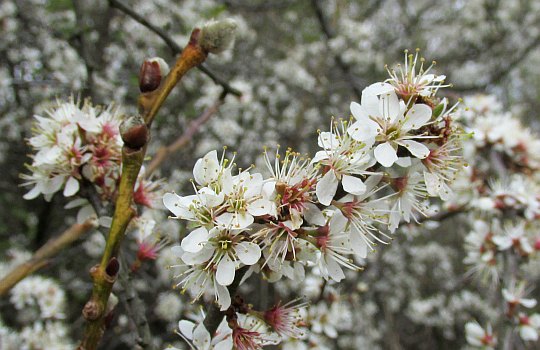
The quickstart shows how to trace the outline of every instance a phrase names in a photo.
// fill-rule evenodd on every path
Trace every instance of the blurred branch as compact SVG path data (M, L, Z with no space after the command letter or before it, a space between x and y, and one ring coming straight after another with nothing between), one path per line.
M182 53L182 49L165 31L146 20L146 19L120 0L109 0L110 6L121 11L159 36L171 50L174 54L178 54ZM232 94L239 97L243 94L240 91L233 87L226 81L218 76L213 72L201 64L197 68L213 80L215 84L221 85L225 92Z
M50 240L33 254L31 259L17 266L6 276L0 280L0 296L3 296L20 281L29 275L35 272L50 263L50 259L55 256L90 230L96 227L96 219L89 219L81 224L75 224L66 230L59 236Z
M154 349L152 341L152 337L148 321L146 315L146 310L145 305L141 298L140 298L136 289L132 284L130 271L126 266L130 266L124 256L119 259L126 270L119 274L119 282L124 291L120 298L126 308L128 314L134 323L138 336L136 340L137 344L140 348L149 350Z
M311 4L316 15L318 21L320 25L322 31L326 37L327 41L332 39L337 35L333 29L330 25L327 19L325 18L324 11L319 0L311 0ZM361 97L361 93L362 89L358 86L354 78L350 67L343 59L340 54L334 54L334 59L337 65L342 72L344 76L352 87L354 93L359 100Z
M150 163L147 167L145 176L148 177L166 160L168 156L183 148L193 137L199 130L219 109L219 108L224 102L227 93L225 90L216 101L209 107L196 119L192 121L182 135L169 145L160 147Z

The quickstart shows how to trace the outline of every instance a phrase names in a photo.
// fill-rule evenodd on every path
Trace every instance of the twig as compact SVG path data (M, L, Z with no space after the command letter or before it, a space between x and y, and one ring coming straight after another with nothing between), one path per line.
M65 248L77 240L83 235L93 228L97 227L95 219L89 219L81 224L75 224L66 230L59 236L49 241L35 252L31 259L17 266L6 276L0 280L0 296L3 296L20 281L29 275L47 265L50 261L49 259L55 256Z
M171 50L175 54L182 53L182 48L162 29L148 21L127 5L119 0L109 0L110 6L121 11L159 36ZM239 90L233 87L226 81L218 76L213 72L203 65L199 65L197 68L210 78L212 79L214 83L221 85L225 92L226 92L239 97L243 94Z
M127 119L121 127L121 132L124 143L122 150L122 169L113 218L100 264L93 267L90 272L94 282L92 294L89 301L84 305L83 315L87 322L83 338L78 348L80 350L92 350L96 349L105 329L105 320L107 316L107 305L112 288L118 276L120 265L117 258L125 233L127 226L136 213L133 204L133 190L145 156L149 137L149 128L163 103L173 88L189 70L204 62L208 54L199 44L200 29L194 29L188 44L163 82L154 90L141 93L138 101L140 116Z
M136 341L139 346L144 349L150 350L154 349L152 338L148 321L146 317L146 309L144 303L140 298L136 289L132 286L131 279L131 275L129 269L127 269L128 264L124 256L121 257L121 262L125 269L126 270L119 274L119 282L124 291L120 299L124 304L129 316L133 321L138 334Z
M192 121L182 135L169 145L160 147L157 151L149 165L146 168L145 176L148 177L166 160L169 155L176 152L185 146L199 130L219 109L219 108L224 102L227 93L225 90L215 102L215 103L208 108L196 119Z

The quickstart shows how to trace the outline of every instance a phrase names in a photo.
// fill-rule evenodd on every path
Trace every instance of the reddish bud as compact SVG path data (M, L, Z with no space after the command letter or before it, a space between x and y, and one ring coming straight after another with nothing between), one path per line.
M163 77L167 75L169 71L169 68L166 62L162 59L158 57L155 57L150 59L145 60L141 66L139 77L139 88L142 93L149 92L153 91L157 89L161 83Z
M139 116L131 116L122 122L120 126L120 131L122 139L127 147L134 149L139 149L144 146L147 142L149 137L149 133L148 128L143 119Z

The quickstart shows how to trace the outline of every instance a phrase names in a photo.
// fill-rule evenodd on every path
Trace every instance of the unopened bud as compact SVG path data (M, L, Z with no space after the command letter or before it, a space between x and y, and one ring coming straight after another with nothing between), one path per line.
M130 116L121 123L119 128L122 139L127 147L134 149L139 149L144 146L147 142L149 137L148 128L142 117L138 116Z
M139 87L141 92L150 92L156 90L159 86L163 77L167 75L169 71L169 66L162 58L158 57L154 57L146 60L142 65L139 76Z
M202 29L199 40L199 45L207 52L216 54L224 51L231 46L234 40L237 27L236 21L230 18L218 21L213 20L205 24Z

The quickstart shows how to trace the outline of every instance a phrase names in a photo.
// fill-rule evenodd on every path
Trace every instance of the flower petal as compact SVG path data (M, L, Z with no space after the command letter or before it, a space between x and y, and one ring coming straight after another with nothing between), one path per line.
M72 176L70 176L67 181L64 188L63 194L65 197L69 197L77 193L79 189L79 183L77 179Z
M431 119L432 113L432 109L428 106L424 104L414 104L409 110L406 115L405 120L402 126L402 130L406 131L413 129L417 129L421 127L427 123Z
M181 245L182 249L187 252L196 253L200 251L203 247L205 242L207 242L209 234L207 229L203 227L199 227L193 231L182 240Z
M193 332L195 328L195 323L192 322L187 320L180 320L178 324L178 327L180 331L186 338L190 340L193 339Z
M210 334L203 324L203 322L200 323L200 324L196 326L193 332L193 343L197 348L198 349L208 349L210 348L210 344L211 338Z
M246 265L252 265L258 262L261 256L261 251L260 247L256 244L251 242L242 242L236 245L235 251L238 257L241 262Z
M337 178L333 169L331 169L319 180L316 186L316 194L318 199L321 204L326 205L330 205L331 202L337 190L339 182Z
M382 165L386 167L391 167L398 158L396 150L392 146L388 141L384 143L380 144L376 147L374 151L374 155L377 161Z
M218 265L216 273L216 280L220 285L224 286L228 286L233 282L235 274L235 264L227 254L221 260Z
M399 144L407 148L411 154L418 158L423 159L425 159L430 153L430 151L428 147L423 144L416 141L410 140L404 140L399 142Z
M343 189L348 193L355 195L359 195L364 193L366 191L366 187L362 180L360 178L348 175L343 175L342 180Z
M220 306L220 310L223 311L227 310L230 307L231 303L231 298L228 290L226 287L216 283L215 286L216 293L217 297L217 301Z

